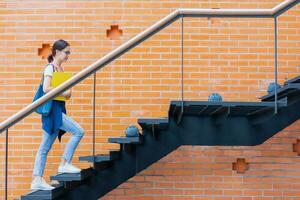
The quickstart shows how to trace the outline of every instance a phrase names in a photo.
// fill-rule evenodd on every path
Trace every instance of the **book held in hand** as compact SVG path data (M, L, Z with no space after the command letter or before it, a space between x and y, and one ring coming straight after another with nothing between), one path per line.
M67 72L53 72L52 80L51 83L52 87L56 88L57 87L72 77L72 74ZM53 99L55 100L62 101L66 101L66 98L62 96L58 96Z

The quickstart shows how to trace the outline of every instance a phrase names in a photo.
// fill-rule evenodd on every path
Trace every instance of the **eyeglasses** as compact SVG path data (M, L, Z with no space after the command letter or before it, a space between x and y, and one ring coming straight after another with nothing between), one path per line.
M69 51L63 51L66 55L70 55L72 53Z

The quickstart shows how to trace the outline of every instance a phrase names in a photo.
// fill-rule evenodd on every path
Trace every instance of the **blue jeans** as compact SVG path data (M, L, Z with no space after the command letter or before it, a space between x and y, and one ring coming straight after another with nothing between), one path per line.
M74 153L80 141L84 134L84 130L82 129L80 125L67 115L63 114L62 119L63 123L60 129L65 131L68 132L72 133L72 135L66 146L63 156L63 157L67 162L71 162ZM53 134L48 134L48 133L44 131L43 138L36 156L33 173L33 176L43 176L46 162L47 155L53 144L58 134L59 133Z

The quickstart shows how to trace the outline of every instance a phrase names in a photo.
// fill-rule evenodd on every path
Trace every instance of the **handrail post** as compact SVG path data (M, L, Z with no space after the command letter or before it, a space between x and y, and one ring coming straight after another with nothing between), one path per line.
M277 90L278 76L277 78L278 74L277 75L278 71L278 48L277 31L278 31L277 28L277 18L275 15L274 20L274 64L275 68L274 66L275 84L275 99L274 104L275 102L275 108L274 112L276 115L278 110L277 99Z
M8 129L6 129L6 133L5 144L6 142L5 146L6 144L5 157L5 200L9 199L8 198L7 194L8 190Z
M95 166L95 120L96 110L95 112L96 108L96 71L94 74L93 92L93 158L94 162L93 162Z
M181 110L183 113L184 91L184 74L183 76L184 72L184 29L183 31L184 27L184 18L182 14L181 19L181 92L182 106Z
M177 124L179 124L181 121L184 110L184 15L180 15L181 19L181 109L177 120Z

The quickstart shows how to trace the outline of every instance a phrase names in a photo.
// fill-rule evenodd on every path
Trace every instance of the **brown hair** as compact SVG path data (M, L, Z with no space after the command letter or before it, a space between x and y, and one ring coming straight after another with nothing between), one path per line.
M50 64L53 60L53 58L56 54L56 50L62 50L66 48L67 46L71 46L70 45L67 41L61 39L59 40L58 40L54 43L52 48L52 52L48 57L48 61Z

